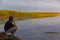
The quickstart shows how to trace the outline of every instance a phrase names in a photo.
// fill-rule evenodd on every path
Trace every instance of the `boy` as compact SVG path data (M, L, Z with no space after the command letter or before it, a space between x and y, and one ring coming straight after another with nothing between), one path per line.
M6 35L9 35L14 36L15 31L16 33L17 28L12 16L10 16L8 21L5 23L4 28Z

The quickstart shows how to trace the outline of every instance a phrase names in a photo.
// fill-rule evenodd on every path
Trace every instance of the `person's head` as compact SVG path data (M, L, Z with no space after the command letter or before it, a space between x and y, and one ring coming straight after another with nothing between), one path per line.
M11 15L9 18L9 21L13 21L13 17Z

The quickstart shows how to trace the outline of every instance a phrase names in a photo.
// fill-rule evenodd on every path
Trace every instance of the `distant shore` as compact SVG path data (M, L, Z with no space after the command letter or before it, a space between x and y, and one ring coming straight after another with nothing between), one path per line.
M16 21L23 21L27 19L38 19L43 18L47 18L49 17L45 17L35 18L21 18L17 17L13 19ZM0 25L4 24L8 19L0 19ZM55 17L57 16L53 16L51 17Z

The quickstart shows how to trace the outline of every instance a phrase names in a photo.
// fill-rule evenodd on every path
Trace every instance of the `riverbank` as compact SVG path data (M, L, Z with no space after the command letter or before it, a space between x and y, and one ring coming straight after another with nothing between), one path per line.
M50 17L46 17L34 18L24 18L14 17L14 20L17 21L23 21L29 19L38 19L47 18L56 17L58 16L52 16ZM0 19L0 25L5 24L5 22L9 19Z
M0 32L0 40L5 40L5 36L6 36L5 32ZM8 40L21 40L16 37L13 38Z

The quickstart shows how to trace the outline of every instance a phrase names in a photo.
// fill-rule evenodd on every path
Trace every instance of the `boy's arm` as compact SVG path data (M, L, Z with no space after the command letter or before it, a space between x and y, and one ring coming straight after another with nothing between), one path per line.
M17 27L14 21L14 28L17 29Z
M14 27L16 27L15 21L14 23Z
M17 27L14 21L12 23L14 28L17 29Z

